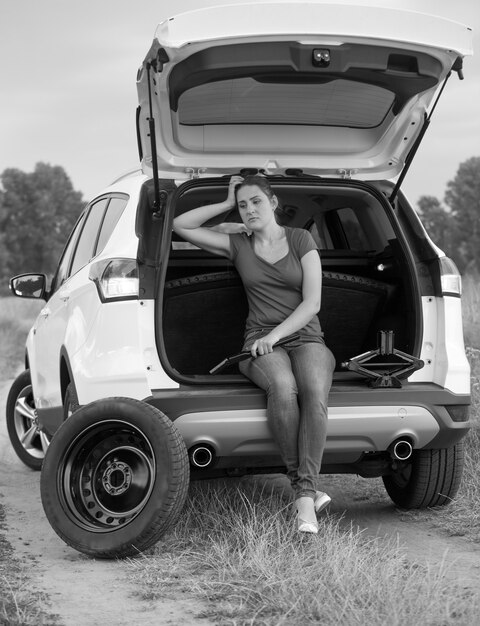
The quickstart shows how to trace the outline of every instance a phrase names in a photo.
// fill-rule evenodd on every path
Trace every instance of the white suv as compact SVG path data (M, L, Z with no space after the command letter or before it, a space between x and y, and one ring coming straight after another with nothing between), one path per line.
M462 334L461 281L453 262L434 246L399 187L427 126L438 94L453 71L461 75L463 57L471 52L471 31L462 25L422 15L376 8L302 4L266 4L203 9L163 21L138 75L137 127L141 169L119 178L86 207L71 234L51 286L40 273L12 278L11 288L16 295L47 300L27 339L25 372L13 384L6 411L12 444L28 466L42 469L41 490L45 512L57 533L77 550L99 557L126 556L150 546L175 522L183 507L189 479L283 470L266 422L264 393L241 375L231 361L221 370L214 366L241 349L246 306L242 285L230 261L195 248L172 234L172 218L192 208L225 199L230 176L254 172L267 176L281 202L276 217L281 224L309 229L318 244L323 266L321 326L338 363L329 400L329 428L322 472L382 476L387 492L398 507L415 508L446 504L456 494L463 470L462 440L469 428L470 381ZM240 222L234 210L219 221Z

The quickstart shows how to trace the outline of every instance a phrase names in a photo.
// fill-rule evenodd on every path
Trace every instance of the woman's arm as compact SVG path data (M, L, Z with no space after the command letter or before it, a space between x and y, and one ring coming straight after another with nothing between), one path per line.
M223 202L194 209L175 218L173 222L173 230L187 241L217 255L229 256L230 248L230 243L228 234L224 232L218 232L202 225L210 219L231 210L235 205L235 186L244 180L238 176L233 176L230 180L227 199Z
M250 234L251 232L245 225L244 223L234 222L224 222L208 228L211 230L222 233L231 234L245 233Z
M255 341L251 348L252 356L262 355L273 351L273 347L279 340L292 334L304 327L320 310L322 274L320 258L316 250L311 250L301 258L301 263L303 272L302 289L302 301L294 311L280 324L267 335L261 339Z

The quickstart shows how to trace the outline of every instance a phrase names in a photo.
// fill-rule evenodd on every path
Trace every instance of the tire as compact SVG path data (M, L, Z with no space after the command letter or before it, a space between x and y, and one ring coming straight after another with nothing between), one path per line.
M79 408L71 418L66 420L57 431L45 457L41 478L41 495L44 511L55 532L69 545L80 552L96 558L121 558L135 555L153 545L177 521L185 501L189 484L189 465L187 452L182 438L175 426L161 411L143 402L127 398L112 398L97 401Z
M7 398L6 415L7 431L12 445L17 455L22 462L33 470L39 471L42 466L46 451L51 439L44 433L39 430L35 410L30 374L29 370L25 370L16 378L11 387Z
M73 383L69 383L66 389L64 399L64 420L68 419L79 407L76 391Z
M394 503L398 506L405 509L415 509L446 505L454 498L460 485L464 462L464 447L462 441L449 448L436 450L420 450L414 451L411 462L400 471L382 478L387 492Z

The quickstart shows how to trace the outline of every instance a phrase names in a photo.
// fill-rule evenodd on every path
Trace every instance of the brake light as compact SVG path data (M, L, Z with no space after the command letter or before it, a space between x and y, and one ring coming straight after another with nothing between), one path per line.
M106 259L92 264L89 274L89 278L95 283L102 302L107 302L123 300L138 299L139 285L137 264L134 259L120 259Z
M461 276L454 262L449 258L445 256L439 257L440 273L440 280L442 295L447 295L460 297L462 292L462 283Z

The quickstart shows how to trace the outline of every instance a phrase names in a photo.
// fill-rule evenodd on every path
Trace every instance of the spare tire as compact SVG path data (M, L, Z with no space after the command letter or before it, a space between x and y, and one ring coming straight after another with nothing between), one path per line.
M53 529L66 543L82 553L98 558L120 558L135 555L153 545L178 519L186 498L189 482L189 469L188 456L182 437L172 422L159 410L143 402L128 398L110 398L97 401L80 408L58 429L46 453L41 473L41 495L44 511Z

